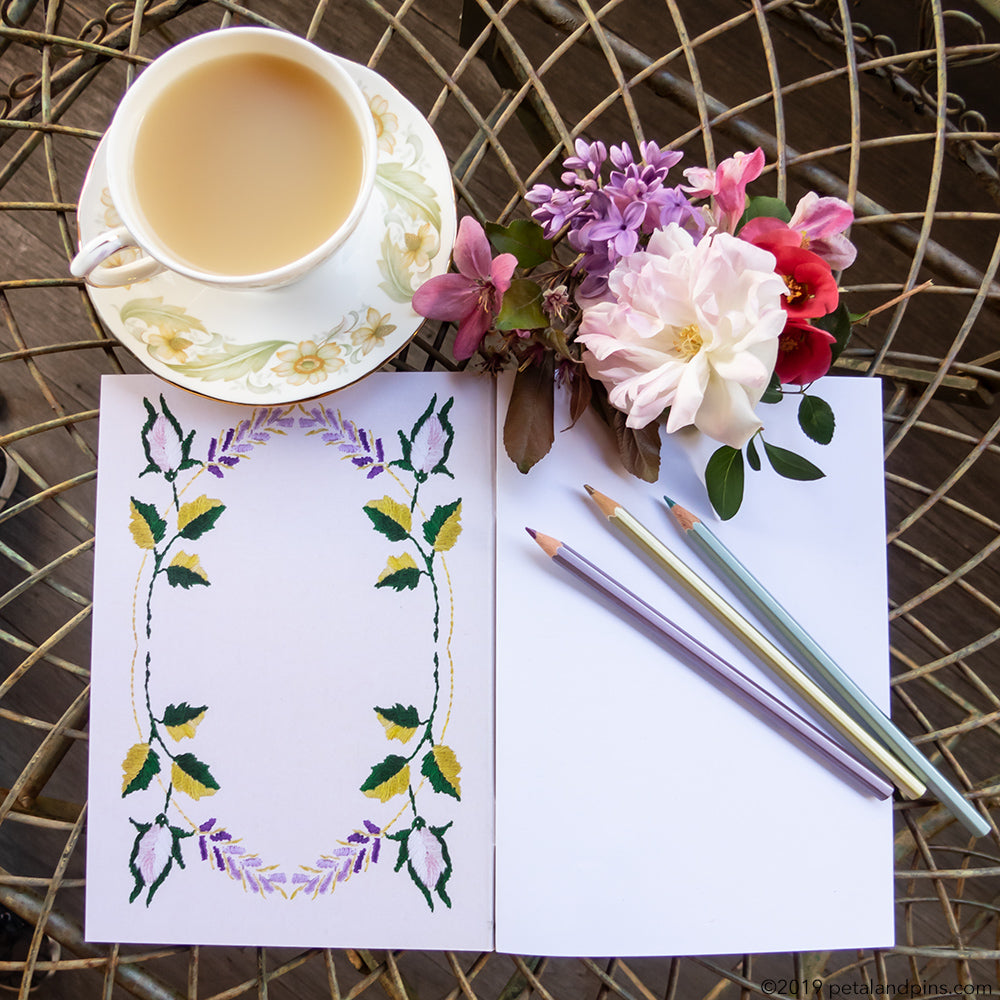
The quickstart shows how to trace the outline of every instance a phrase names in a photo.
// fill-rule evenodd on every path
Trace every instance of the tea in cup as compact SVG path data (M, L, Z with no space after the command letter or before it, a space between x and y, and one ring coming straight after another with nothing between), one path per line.
M167 270L215 287L264 288L285 285L302 277L336 251L357 227L373 189L377 156L374 120L360 89L334 57L298 36L267 28L225 28L194 37L165 52L143 71L121 102L106 136L108 189L123 224L93 237L71 262L71 273L101 287L128 284ZM137 260L116 264L107 259L125 247L138 247L143 253Z

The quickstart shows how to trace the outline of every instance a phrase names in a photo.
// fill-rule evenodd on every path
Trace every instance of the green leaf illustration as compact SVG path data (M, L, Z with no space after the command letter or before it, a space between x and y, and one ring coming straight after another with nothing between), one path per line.
M150 298L132 299L125 303L119 312L123 323L131 319L138 319L163 331L178 333L194 330L204 333L208 332L201 321L187 313L185 308L173 305L165 305L162 296Z
M173 564L168 566L166 572L168 583L173 587L180 587L186 590L194 586L206 586L210 583L205 575L182 565Z
M378 799L383 802L399 794L405 793L409 785L409 766L407 758L394 754L390 754L383 761L373 767L368 777L359 788L365 795Z
M763 442L765 451L774 471L785 478L801 481L810 481L822 478L826 475L816 466L804 458L786 449Z
M460 783L459 776L461 769L455 754L449 747L439 744L433 747L424 757L422 761L421 772L429 781L433 789L437 792L447 794L460 801Z
M176 740L184 738L193 738L197 728L207 710L207 706L193 707L184 702L179 705L171 704L166 708L162 720L164 726L170 735Z
M382 572L375 584L376 588L387 587L399 592L405 589L415 589L419 584L421 572L412 558L409 554L405 553L401 556L389 556L386 568Z
M426 540L435 551L441 552L450 550L456 542L461 531L460 517L461 513L461 498L449 504L437 506L431 516L423 525L423 534Z
M441 214L435 191L418 172L406 169L401 163L387 162L378 164L376 175L376 185L385 197L389 208L400 208L417 217L425 219L439 232L441 228Z
M729 446L723 445L713 453L707 464L705 472L707 492L713 507L723 520L731 519L738 511L742 502L744 490L744 466L742 452Z
M545 238L541 226L533 220L525 219L516 219L506 227L488 221L484 227L490 242L498 253L513 253L522 268L532 268L552 259L553 241Z
M214 794L220 787L205 763L191 753L182 753L173 758L172 771L172 779L175 789L196 799Z
M411 828L388 835L388 839L397 841L400 846L395 871L400 871L405 863L412 881L421 892L430 908L434 909L433 892L450 908L452 904L445 889L453 870L450 855L444 835L452 824L450 822L442 827L429 827L424 819L418 816L414 820ZM418 864L414 865L414 858L418 858Z
M123 774L122 797L147 788L155 775L160 772L160 764L158 756L148 743L141 743L133 746L126 755L122 765Z
M391 541L402 541L408 538L411 526L411 515L409 509L388 496L384 496L381 500L370 501L364 505L363 509L377 531L378 531Z
M803 395L798 410L798 421L802 429L808 437L820 444L829 444L835 432L835 416L832 407L824 400L818 397L809 395Z
M178 525L180 537L189 540L194 540L199 538L205 533L213 528L220 515L225 511L226 507L221 501L203 495L194 501L183 504L178 511Z
M215 351L202 351L193 361L177 364L166 365L172 371L205 381L234 380L251 373L258 372L279 349L289 345L289 341L270 340L243 344L231 344L222 342L221 348Z
M413 290L411 276L404 262L404 251L392 241L391 235L388 231L383 239L381 249L381 256L377 263L384 280L378 287L384 291L395 301L403 303L410 303L413 295Z
M130 502L134 511L133 520L130 528L133 538L141 548L150 548L162 541L165 536L167 525L165 520L161 518L153 505L139 501L133 497ZM136 514L139 520L134 519Z
M393 706L389 708L376 707L374 710L380 722L386 730L387 739L396 739L403 743L408 742L420 726L419 714L414 706L404 706L398 702Z

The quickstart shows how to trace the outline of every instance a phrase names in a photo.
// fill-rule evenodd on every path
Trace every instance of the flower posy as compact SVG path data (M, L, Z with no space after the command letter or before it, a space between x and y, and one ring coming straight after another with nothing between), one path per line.
M857 252L845 234L854 219L851 207L839 199L806 193L791 212L778 198L747 195L748 187L765 172L764 151L739 152L715 166L685 168L681 183L669 176L683 155L650 142L612 146L577 139L557 186L538 183L525 194L534 220L484 228L463 218L454 256L458 273L429 280L414 297L414 309L426 316L458 323L454 352L460 361L479 353L487 370L513 365L517 370L503 437L508 453L524 472L550 448L553 384L569 388L573 423L592 399L616 430L622 458L629 470L653 482L658 476L659 425L669 433L690 425L721 444L705 472L710 498L722 517L733 516L743 497L743 450L752 469L760 468L757 440L778 474L798 479L818 478L821 470L786 449L763 441L764 420L756 407L793 391L801 396L799 423L810 439L827 444L835 426L829 405L806 390L828 370L850 334L852 318L841 302L834 270L850 266ZM562 264L555 251L561 237L574 257ZM514 277L515 262L525 275Z

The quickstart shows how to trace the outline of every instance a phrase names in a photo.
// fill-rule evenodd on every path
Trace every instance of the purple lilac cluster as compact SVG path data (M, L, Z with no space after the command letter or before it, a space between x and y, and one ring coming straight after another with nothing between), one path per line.
M367 833L356 831L347 837L348 844L338 848L315 862L315 870L293 874L291 881L297 886L295 893L302 891L309 895L314 896L328 893L339 883L362 870L366 862L377 863L380 855L382 832L376 824L365 819L364 824Z
M387 465L382 440L342 417L341 413L318 405L312 407L305 416L299 418L299 426L308 430L309 434L321 433L321 439L325 444L334 446L359 469L367 469L366 479L373 479L384 471Z
M546 238L552 238L568 224L567 243L581 256L576 269L585 273L578 293L585 299L600 295L606 287L608 275L618 260L638 249L642 238L673 221L699 235L706 229L702 215L691 203L680 185L668 186L666 180L669 171L682 157L683 153L663 150L654 141L639 144L640 160L636 161L631 147L625 143L608 149L603 142L588 143L578 138L575 145L576 155L563 160L562 188L537 183L525 196L528 202L537 206L531 215L542 227ZM602 172L609 159L612 168L607 180L602 180Z
M269 895L276 891L283 893L279 886L288 881L286 874L271 867L265 867L261 858L256 855L250 855L224 828L216 828L214 816L199 826L199 844L201 860L211 863L215 868L242 882L256 894Z
M224 477L224 470L233 468L259 445L268 444L273 434L282 434L294 425L294 417L290 416L291 408L269 408L258 410L248 419L222 433L210 442L206 464L207 470L220 479Z

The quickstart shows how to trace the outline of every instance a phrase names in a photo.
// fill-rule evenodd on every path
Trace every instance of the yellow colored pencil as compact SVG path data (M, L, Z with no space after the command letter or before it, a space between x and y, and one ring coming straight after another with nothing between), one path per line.
M587 491L603 513L648 555L722 624L755 653L760 660L773 671L786 686L796 693L815 711L828 722L870 762L882 771L905 796L916 799L922 796L927 786L854 720L801 669L620 504L586 485Z

